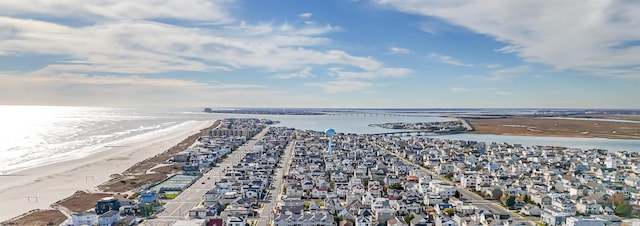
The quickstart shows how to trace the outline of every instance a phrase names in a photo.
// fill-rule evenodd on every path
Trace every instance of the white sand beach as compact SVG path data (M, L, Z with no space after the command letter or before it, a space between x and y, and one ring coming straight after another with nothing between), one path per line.
M78 190L91 190L110 179L110 175L120 173L127 169L136 163L163 152L193 134L211 125L214 121L193 121L185 124L148 139L131 141L112 145L92 155L77 159L54 163L13 173L12 175L0 176L0 222L7 220L34 209L45 209L55 202L70 196Z

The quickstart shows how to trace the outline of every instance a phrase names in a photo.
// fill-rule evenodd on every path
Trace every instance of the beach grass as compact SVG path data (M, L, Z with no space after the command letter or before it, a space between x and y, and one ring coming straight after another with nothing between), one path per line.
M67 217L58 210L41 210L43 211L37 210L39 211L34 211L19 218L11 221L3 222L2 225L17 225L21 226L24 225L59 225L66 221Z
M66 199L60 201L53 205L59 205L64 207L74 212L83 212L94 207L95 203L102 198L106 197L110 197L114 194L104 193L89 193L82 191L78 191L72 196Z

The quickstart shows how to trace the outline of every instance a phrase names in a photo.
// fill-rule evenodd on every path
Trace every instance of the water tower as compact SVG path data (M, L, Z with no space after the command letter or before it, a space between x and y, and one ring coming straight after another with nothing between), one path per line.
M327 153L330 155L332 151L332 139L335 134L336 133L334 129L330 128L325 130L325 133L328 138L328 142Z

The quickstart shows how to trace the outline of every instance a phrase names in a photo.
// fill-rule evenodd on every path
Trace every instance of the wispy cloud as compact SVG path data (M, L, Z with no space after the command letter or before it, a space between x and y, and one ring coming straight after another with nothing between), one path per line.
M288 73L282 74L278 74L274 76L272 76L272 78L283 79L302 78L316 77L316 75L311 73L312 68L310 67L308 67L298 72Z
M307 12L299 14L299 17L306 19L310 18L312 15L312 13L310 12Z
M131 21L125 22L109 21L88 26L79 27L34 20L0 17L0 25L16 32L0 43L0 55L16 55L28 53L46 55L59 55L69 59L69 63L48 65L46 70L85 72L130 73L140 74L173 71L199 71L232 70L236 68L254 67L265 68L272 71L300 69L314 65L325 65L332 64L353 66L368 70L374 70L380 67L381 63L368 57L354 56L339 50L317 50L304 47L327 44L328 39L319 35L336 30L336 27L329 25L324 26L308 25L283 29L278 25L264 24L252 25L245 23L212 27L208 29L186 27L149 21Z
M640 1L593 1L569 0L560 2L552 1L521 1L495 0L479 1L475 0L461 1L415 0L374 0L379 4L392 7L400 11L424 16L428 18L435 18L448 23L466 28L474 32L492 37L497 41L505 43L504 47L496 50L503 53L513 53L527 62L542 63L562 70L567 69L590 73L590 74L620 77L637 77L637 71L632 68L640 66L640 46L632 44L640 41L640 33L637 28L640 27ZM615 71L607 71L611 68L619 68ZM572 17L566 15L581 15Z
M456 66L472 67L474 65L470 64L466 64L459 61L450 56L437 54L438 53L432 53L428 55L430 56L429 57L438 61L439 62L448 64Z
M472 89L461 87L454 87L450 88L450 91L455 92L467 92L472 91Z
M138 0L129 2L125 2L109 0L94 0L90 1L76 0L67 0L47 1L38 0L34 1L0 1L0 6L3 15L15 16L36 15L42 15L50 17L83 19L88 21L123 20L169 19L206 22L217 24L229 23L235 20L229 13L226 8L230 5L232 1L222 0L206 1L208 0L165 0L160 4L155 0Z
M502 67L500 64L485 64L487 65L482 65L489 69L494 69Z
M391 54L407 54L411 52L409 49L397 47L391 47L393 48L389 48L391 49L389 50Z
M344 71L340 68L331 68L329 71L330 75L338 76L341 79L363 79L386 78L402 78L407 76L413 72L411 69L403 68L382 68L378 70L370 71L356 72L348 71Z
M423 31L433 35L437 35L446 32L450 32L455 30L451 25L437 20L431 19L428 20L423 22L419 24L419 29Z
M323 83L306 83L305 86L317 87L322 88L324 92L329 93L338 93L351 92L360 91L372 86L373 86L373 83L359 81L349 80L337 80L335 81L331 81Z
M521 65L519 66L504 68L495 69L491 71L490 71L489 75L486 79L493 80L504 80L509 79L522 74L529 72L532 68L528 65Z

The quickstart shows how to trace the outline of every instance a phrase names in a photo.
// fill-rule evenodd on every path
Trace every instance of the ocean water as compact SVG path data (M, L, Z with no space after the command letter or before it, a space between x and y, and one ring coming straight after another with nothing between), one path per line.
M161 110L141 110L91 107L26 106L0 106L0 174L6 174L17 170L62 160L79 158L90 154L108 145L129 140L140 139L160 133L169 132L173 129L187 125L196 121L209 120L212 115L194 115Z
M0 106L0 174L6 174L22 169L62 160L79 158L91 154L104 147L130 140L142 139L162 133L168 133L177 128L187 126L195 121L213 120L227 118L265 118L280 121L279 126L293 127L297 129L323 131L328 128L333 128L339 133L380 133L389 132L393 130L369 126L370 124L392 122L423 122L452 120L452 119L417 113L410 115L379 116L369 115L257 115L235 114L214 114L197 112L201 109L130 109L83 107L29 106ZM597 148L612 150L640 151L640 140L622 140L578 138L534 137L469 134L439 136L444 139L475 140L487 142L497 142L516 143L526 145L549 145L588 149Z

